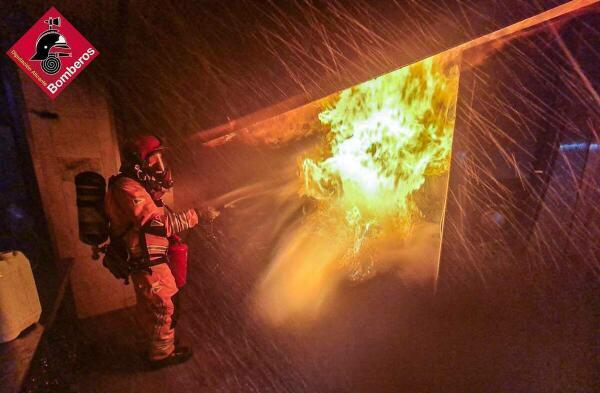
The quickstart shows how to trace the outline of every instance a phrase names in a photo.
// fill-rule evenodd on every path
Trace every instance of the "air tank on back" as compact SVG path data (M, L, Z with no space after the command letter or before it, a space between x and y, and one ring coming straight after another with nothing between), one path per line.
M106 186L106 182L102 175L95 172L88 171L77 174L75 178L79 231L79 237L82 242L92 246L98 246L108 240L108 228L107 219L104 210L104 201Z

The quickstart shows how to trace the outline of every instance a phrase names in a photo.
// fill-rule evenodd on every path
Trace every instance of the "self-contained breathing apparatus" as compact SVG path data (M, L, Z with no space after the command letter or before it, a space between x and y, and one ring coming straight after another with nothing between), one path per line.
M131 229L131 225L120 234L109 236L110 223L104 209L104 201L106 190L106 183L104 178L96 172L82 172L75 177L77 200L79 231L79 238L84 243L92 246L92 258L97 261L104 254L102 262L115 278L124 280L128 284L130 274L137 270L148 269L149 265L146 261L132 259L123 236ZM109 187L116 178L124 175L120 174L109 179Z
M96 260L104 253L103 264L117 279L123 279L128 284L130 273L143 270L150 271L150 265L167 262L173 271L174 275L179 278L177 282L178 286L184 286L187 267L187 247L178 236L169 240L169 247L166 255L158 261L150 261L150 254L146 251L144 256L133 258L125 241L125 236L133 226L132 223L120 233L111 235L109 218L104 209L104 201L106 193L106 182L102 175L89 171L78 174L75 178L78 211L79 233L80 240L86 244L92 246L92 258ZM111 177L108 185L109 189L120 177L128 177L142 184L151 196L157 206L163 206L160 196L168 189L172 187L173 182L170 170L165 165L162 155L162 143L156 137L142 137L129 143L124 150L124 161L119 174ZM145 244L143 231L140 231L140 244Z

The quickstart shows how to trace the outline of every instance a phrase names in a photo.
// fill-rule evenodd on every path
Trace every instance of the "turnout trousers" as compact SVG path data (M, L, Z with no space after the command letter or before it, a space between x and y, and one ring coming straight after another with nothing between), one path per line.
M148 354L149 360L160 360L170 355L175 350L174 313L175 309L173 298L178 292L173 274L165 262L151 267L151 274L144 271L133 273L132 278L136 294L138 311L146 338L149 345Z

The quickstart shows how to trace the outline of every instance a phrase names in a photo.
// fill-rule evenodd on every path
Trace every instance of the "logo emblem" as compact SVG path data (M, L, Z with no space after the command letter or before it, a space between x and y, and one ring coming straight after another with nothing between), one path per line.
M54 98L76 78L79 74L99 53L53 6L48 12L42 16L24 36L19 39L7 53L10 58L38 84L49 97Z
M67 44L65 37L59 33L58 29L60 26L61 17L52 18L52 17L43 23L48 24L48 30L44 32L38 37L35 48L35 53L30 60L35 61L41 61L41 69L47 74L52 75L57 73L61 68L61 62L60 57L71 57L71 49Z

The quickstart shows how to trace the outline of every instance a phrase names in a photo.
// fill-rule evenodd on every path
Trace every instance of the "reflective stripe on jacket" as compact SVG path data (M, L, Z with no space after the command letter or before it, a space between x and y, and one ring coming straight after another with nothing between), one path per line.
M149 257L150 261L155 261L165 256L168 251L169 242L168 238L174 234L195 226L198 222L198 217L193 209L186 210L179 212L166 212L164 207L158 207L141 183L124 176L120 176L110 183L105 199L105 208L110 224L110 233L111 237L123 235L125 241L133 258Z

